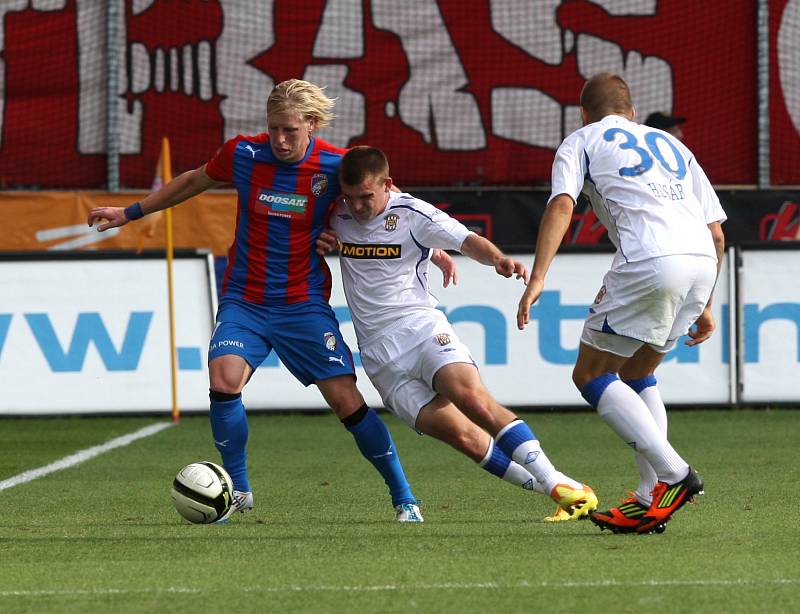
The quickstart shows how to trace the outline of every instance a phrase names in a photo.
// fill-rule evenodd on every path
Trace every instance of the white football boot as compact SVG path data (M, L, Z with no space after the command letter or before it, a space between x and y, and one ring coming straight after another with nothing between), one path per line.
M244 513L245 511L253 509L254 503L253 493L234 490L233 493L233 499L229 510L225 514L215 521L215 524L223 524L228 523L231 517L237 512Z
M422 523L424 520L418 506L413 503L404 503L394 507L396 514L397 523Z

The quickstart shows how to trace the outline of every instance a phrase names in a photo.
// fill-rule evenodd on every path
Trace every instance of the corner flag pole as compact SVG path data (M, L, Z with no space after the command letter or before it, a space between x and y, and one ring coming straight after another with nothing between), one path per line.
M180 414L177 398L177 364L174 317L173 254L174 256L173 237L172 209L168 207L165 211L166 251L168 290L169 330L171 376L172 408L171 413L173 422L179 422ZM169 139L163 136L162 141L162 178L165 185L172 180L171 157Z

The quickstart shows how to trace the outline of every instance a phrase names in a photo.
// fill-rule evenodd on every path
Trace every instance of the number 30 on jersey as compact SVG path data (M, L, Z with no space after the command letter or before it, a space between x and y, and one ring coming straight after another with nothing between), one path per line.
M633 166L619 168L619 175L630 177L641 175L650 169L653 165L653 157L667 171L680 180L685 177L687 170L686 162L677 147L664 135L658 132L647 132L644 138L647 149L641 147L636 136L630 132L621 128L615 127L605 131L603 136L606 141L614 141L618 134L624 136L625 140L620 142L619 147L624 150L633 150L640 158L639 163ZM667 144L674 155L674 162L675 168L666 160L658 146L659 140Z

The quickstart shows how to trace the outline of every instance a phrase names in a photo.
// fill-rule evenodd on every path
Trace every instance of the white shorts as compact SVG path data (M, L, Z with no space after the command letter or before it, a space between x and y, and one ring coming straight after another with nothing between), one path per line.
M389 332L370 343L368 347L359 348L364 369L389 410L413 428L421 409L432 401L437 394L433 388L433 377L446 364L459 363L475 364L469 350L458 338L444 315L437 309L413 317L404 323L399 329Z
M645 342L660 353L669 352L697 319L705 307L713 290L717 274L716 262L707 256L691 255L672 255L631 263L623 263L609 271L585 321L581 341L589 346L621 356L632 356Z

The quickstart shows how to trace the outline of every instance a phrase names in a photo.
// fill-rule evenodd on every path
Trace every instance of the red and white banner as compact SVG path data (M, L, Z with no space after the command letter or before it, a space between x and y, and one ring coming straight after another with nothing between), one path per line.
M769 0L770 42L770 106L769 110L770 130L770 180L774 185L800 184L800 0Z
M338 98L336 122L320 136L339 145L370 143L388 151L393 175L401 185L539 185L549 182L553 152L564 136L579 126L578 96L585 78L605 69L621 73L631 85L639 118L657 110L685 116L685 139L715 184L754 184L757 180L756 2L652 0L579 0L567 1L492 0L466 3L459 0L305 0L301 2L245 2L233 0L124 0L118 26L118 98L120 182L123 187L149 188L163 135L170 137L176 173L203 164L226 137L264 131L265 97L276 82L301 77L326 86L328 94ZM0 3L0 186L91 189L106 185L106 18L107 3L90 0L16 0ZM800 0L770 0L772 180L777 184L800 184L800 50Z

